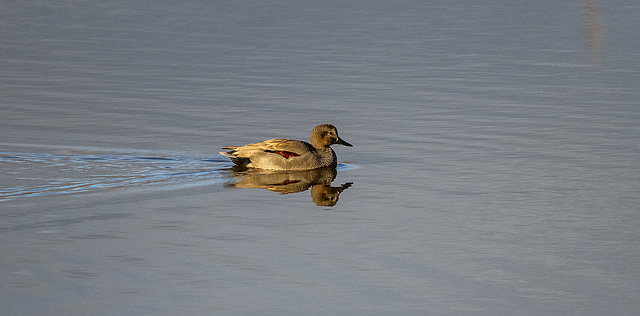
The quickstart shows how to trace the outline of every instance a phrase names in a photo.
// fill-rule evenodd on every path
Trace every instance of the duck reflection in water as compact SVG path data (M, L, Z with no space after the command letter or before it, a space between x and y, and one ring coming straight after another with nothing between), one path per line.
M233 167L233 173L237 180L233 183L226 184L225 187L236 188L254 188L265 189L282 194L286 194L302 192L311 188L311 197L314 203L320 206L332 207L336 205L340 194L352 185L352 182L348 182L336 187L330 186L337 174L336 168L330 167L304 171L271 171Z

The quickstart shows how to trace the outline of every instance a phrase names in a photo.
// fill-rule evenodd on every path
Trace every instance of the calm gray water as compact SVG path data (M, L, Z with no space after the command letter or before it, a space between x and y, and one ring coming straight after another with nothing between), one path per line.
M640 310L640 63L640 4L636 1L409 1L328 3L235 1L231 2L155 1L152 5L127 1L22 1L3 4L0 13L0 315L637 315ZM307 138L311 129L319 123L333 123L353 148L334 146L341 162L336 174L275 174L232 171L230 162L217 154L221 146L245 144L270 138ZM313 184L306 179L329 179L334 183Z

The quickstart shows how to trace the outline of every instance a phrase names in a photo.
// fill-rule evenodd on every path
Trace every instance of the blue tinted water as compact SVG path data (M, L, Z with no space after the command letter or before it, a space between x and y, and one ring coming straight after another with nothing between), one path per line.
M6 3L0 11L2 51L0 59L0 236L0 310L3 315L121 315L302 314L567 315L635 315L640 308L639 263L640 120L637 54L640 6L633 1L584 1L566 2L507 3L450 1L442 4L406 1L387 4L358 1L342 4L278 2L195 3L65 2ZM221 146L239 145L271 138L307 139L311 128L320 123L333 123L353 148L335 147L341 164L331 184L304 182L318 174L278 175L233 171L229 162L217 154ZM319 197L335 197L333 206L317 202Z

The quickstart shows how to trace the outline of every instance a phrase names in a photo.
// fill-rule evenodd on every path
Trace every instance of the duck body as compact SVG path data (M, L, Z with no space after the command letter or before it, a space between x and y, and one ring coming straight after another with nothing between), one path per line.
M222 148L231 150L227 152L221 152L219 153L230 158L234 164L244 167L253 168L275 170L308 170L329 167L336 167L337 163L337 156L330 146L334 144L338 144L352 147L352 145L340 138L335 127L329 124L318 125L311 133L311 143L303 141L288 139L272 139L250 144L243 146L227 146Z

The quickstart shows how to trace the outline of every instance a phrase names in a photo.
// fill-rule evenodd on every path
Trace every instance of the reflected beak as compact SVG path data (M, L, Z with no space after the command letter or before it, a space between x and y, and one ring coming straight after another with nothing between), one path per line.
M336 144L345 145L343 146L353 147L353 145L345 141L340 138L338 138L338 141L337 139Z

